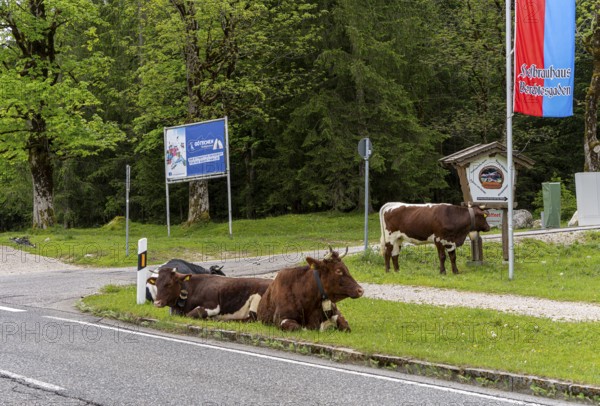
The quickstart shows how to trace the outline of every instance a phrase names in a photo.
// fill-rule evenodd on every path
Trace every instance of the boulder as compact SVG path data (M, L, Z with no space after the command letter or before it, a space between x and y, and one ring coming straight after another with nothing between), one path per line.
M519 210L515 210L513 213L513 229L533 228L533 217L531 213L526 210L523 209Z
M579 212L575 211L572 217L568 223L568 226L571 227L575 227L579 225L578 222L578 213Z

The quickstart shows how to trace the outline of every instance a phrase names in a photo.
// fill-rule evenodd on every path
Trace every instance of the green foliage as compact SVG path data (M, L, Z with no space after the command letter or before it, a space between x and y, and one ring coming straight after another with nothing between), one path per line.
M251 217L325 210L352 211L362 209L364 163L355 150L359 139L369 136L375 149L370 161L372 209L388 201L461 202L457 175L439 166L438 158L477 143L503 140L505 130L504 63L504 9L497 1L418 0L403 2L340 0L332 1L292 0L231 3L223 0L196 2L163 0L135 1L45 0L46 8L61 12L35 16L14 1L0 4L1 23L22 26L22 33L34 50L35 41L56 27L53 58L24 56L9 28L3 32L0 53L0 159L23 165L34 145L48 145L53 169L54 190L56 221L66 227L96 226L125 213L124 165L132 164L131 217L140 222L164 223L163 127L228 115L230 151L234 217ZM533 169L519 171L517 190L519 208L532 209L540 186L551 172L565 180L569 191L572 175L585 167L582 145L585 105L577 102L573 118L547 119L515 115L512 128L516 149L537 161ZM2 179L20 183L0 191L2 227L17 228L31 225L32 203L22 204L25 195L31 197L32 176L7 168ZM592 56L584 46L591 37L596 3L587 1L578 2L578 33L575 99L584 101L593 71ZM225 182L219 178L209 182L211 217L220 221L228 216ZM186 184L170 188L172 223L185 221L188 208L188 189ZM185 6L195 23L187 27L175 5ZM573 199L562 203L566 217ZM185 44L196 44L192 51Z
M21 229L24 224L31 224L31 213L32 195L31 188L27 181L28 173L26 166L22 163L18 164L10 163L4 160L0 160L0 183L2 187L0 194L0 231L4 231Z
M35 197L33 209L34 226L45 228L54 224L53 187L54 159L66 159L74 156L88 157L101 151L113 149L123 134L116 123L107 122L100 117L101 106L91 89L98 87L107 75L107 68L112 62L100 52L96 52L95 47L99 40L96 29L104 23L98 16L98 8L94 2L86 0L66 1L57 0L48 5L46 1L30 2L27 8L16 2L1 2L0 7L0 24L4 30L3 39L4 43L0 50L0 87L3 93L0 99L0 153L3 159L22 161L28 157Z
M4 94L0 101L0 131L5 134L0 145L15 157L16 151L24 149L29 138L35 136L31 131L31 115L40 115L46 122L44 133L51 141L53 151L59 158L73 155L88 156L96 151L114 147L115 142L121 138L121 133L115 123L104 123L98 114L99 103L89 88L104 79L111 60L93 51L97 42L96 27L103 22L97 16L97 7L91 2L86 0L72 1L53 1L53 7L60 12L48 13L45 18L33 16L28 9L20 7L17 2L4 2L0 8L0 20L11 28L12 37L6 38L6 45L0 52L0 86ZM39 56L30 50L19 50L18 46L41 46L38 41L55 41L48 44L48 52L56 52L45 59L36 59L32 64L28 61ZM40 37L52 33L54 38ZM16 39L17 31L21 36Z

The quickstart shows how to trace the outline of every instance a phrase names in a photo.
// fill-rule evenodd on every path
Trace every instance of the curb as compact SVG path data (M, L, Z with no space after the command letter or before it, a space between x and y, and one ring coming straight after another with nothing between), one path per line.
M575 401L586 404L600 405L600 387L507 372L449 365L424 361L412 358L375 354L366 354L352 349L292 340L283 338L262 336L230 330L216 329L176 323L169 323L183 330L186 334L198 337L281 350L306 355L314 355L338 362L354 364L389 370L407 374L440 379L465 384L511 392L559 400ZM150 319L138 319L139 324L154 324L158 320Z

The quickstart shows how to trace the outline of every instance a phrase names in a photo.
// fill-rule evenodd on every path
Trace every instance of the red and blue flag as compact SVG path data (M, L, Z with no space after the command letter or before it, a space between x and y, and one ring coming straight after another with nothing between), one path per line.
M514 83L514 111L529 115L544 117L564 117L573 115L574 66L575 44L575 0L516 0L515 66Z

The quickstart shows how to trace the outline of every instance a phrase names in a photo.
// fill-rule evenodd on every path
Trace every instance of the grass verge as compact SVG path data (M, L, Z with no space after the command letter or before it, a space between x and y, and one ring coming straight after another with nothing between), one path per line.
M236 220L233 225L233 238L228 237L228 223L212 223L190 227L173 226L171 238L166 236L166 226L154 225L130 224L130 257L125 257L125 231L124 220L118 218L104 226L92 229L65 229L58 227L48 230L31 230L30 239L37 247L28 249L31 253L57 258L65 262L94 267L137 266L136 243L138 238L147 237L149 241L149 264L159 264L173 258L181 258L196 262L211 260L224 262L249 256L268 256L280 253L308 252L319 257L328 244L338 247L363 245L364 217L360 214L345 214L328 212L303 215L289 215L256 220ZM438 258L434 247L430 245L406 247L400 251L400 273L384 273L383 257L376 253L348 257L346 261L353 275L361 282L425 286L491 293L507 293L561 300L600 303L600 291L597 287L597 281L600 276L600 232L587 232L583 241L567 245L553 244L531 239L520 241L515 246L515 279L509 282L507 267L502 261L501 243L484 242L485 265L472 267L466 265L470 255L469 242L457 250L460 275L440 276ZM376 212L369 217L369 239L371 243L379 243L379 218ZM0 237L0 245L10 244L9 238L23 234L3 233ZM15 251L2 249L2 257L18 255L17 246L12 244Z
M362 298L343 301L338 305L352 327L352 333L303 331L288 333L257 323L243 323L196 320L170 316L167 309L158 309L148 304L139 306L135 305L135 286L107 286L102 293L84 298L79 305L80 309L102 316L128 321L146 319L156 319L155 328L178 332L173 323L196 326L202 329L223 329L264 338L284 338L305 342L338 346L356 350L366 354L380 354L392 356L412 357L422 360L459 366L491 369L594 385L600 385L600 344L597 339L600 334L600 323L580 323L556 322L546 319L506 314L488 310L460 308L445 308L426 305L407 304Z
M361 282L384 284L395 284L432 287L502 294L513 294L558 300L600 303L600 290L597 285L600 274L600 257L597 253L600 248L600 232L587 232L582 241L567 245L548 243L533 239L524 239L515 245L515 276L512 281L508 279L507 265L502 263L502 248L500 243L492 242L484 243L484 265L468 267L467 262L470 258L470 247L464 246L458 249L457 265L461 273L457 275L452 274L447 260L447 275L439 275L439 261L435 247L429 245L405 247L401 250L399 260L400 272L385 273L383 257L377 252L370 252L366 255L361 254L347 257L345 261L354 277Z
M211 223L189 227L180 225L171 226L171 237L167 236L167 226L130 223L129 257L126 256L125 231L125 219L117 218L102 227L83 229L66 229L55 227L48 230L30 230L25 233L9 232L0 234L0 244L22 249L35 254L55 258L68 263L98 267L137 266L137 241L141 238L148 237L148 264L159 264L173 258L181 258L195 262L213 260L224 261L228 259L308 251L322 252L330 244L336 247L363 245L364 216L357 214L346 214L330 212L302 215L288 215L255 220L237 220L233 222L233 237L229 238L228 223ZM370 240L379 241L379 221L377 213L369 217ZM11 242L8 238L25 236L29 237L35 248L19 246Z

